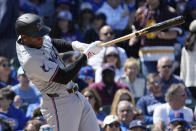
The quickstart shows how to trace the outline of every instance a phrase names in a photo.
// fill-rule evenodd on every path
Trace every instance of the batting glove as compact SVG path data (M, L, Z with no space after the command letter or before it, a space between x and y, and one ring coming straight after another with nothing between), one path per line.
M87 49L87 46L88 48L89 44L82 43L78 41L74 41L70 44L72 44L72 48L76 51L82 52Z
M83 53L87 56L88 60L91 56L93 56L99 53L102 49L102 47L98 46L102 43L100 41L96 41L92 43L91 43L88 47Z

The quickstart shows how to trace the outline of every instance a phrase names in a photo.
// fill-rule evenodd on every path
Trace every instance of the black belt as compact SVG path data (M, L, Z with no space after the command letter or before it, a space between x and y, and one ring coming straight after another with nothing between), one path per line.
M74 93L78 91L78 85L75 85L75 86L67 90L67 91L69 94ZM60 96L56 93L52 93L54 94L46 94L50 97L58 97Z

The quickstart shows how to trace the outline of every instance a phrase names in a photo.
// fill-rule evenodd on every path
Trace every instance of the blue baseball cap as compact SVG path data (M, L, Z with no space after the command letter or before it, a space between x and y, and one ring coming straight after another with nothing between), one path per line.
M170 123L177 121L182 121L186 123L186 128L191 129L192 127L193 126L189 125L188 121L187 123L185 119L184 120L184 116L183 112L177 111L172 111L169 113Z
M137 127L140 127L146 129L145 123L141 120L134 120L130 123L129 128L130 129Z
M82 67L79 73L78 77L82 79L87 78L94 78L94 71L92 67L90 66L86 66Z

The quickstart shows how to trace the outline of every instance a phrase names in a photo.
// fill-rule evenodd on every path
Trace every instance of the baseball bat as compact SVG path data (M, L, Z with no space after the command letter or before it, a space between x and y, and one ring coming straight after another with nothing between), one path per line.
M119 42L127 40L131 38L133 38L144 35L148 33L149 33L162 30L166 29L170 27L176 26L184 23L185 21L183 17L184 16L180 16L170 19L164 21L153 25L142 29L140 30L129 34L118 38L107 42L100 45L98 45L102 47L109 46L110 46Z

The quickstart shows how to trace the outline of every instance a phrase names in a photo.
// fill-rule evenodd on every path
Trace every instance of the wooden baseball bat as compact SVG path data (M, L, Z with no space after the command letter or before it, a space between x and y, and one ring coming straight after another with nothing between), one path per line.
M132 33L121 37L107 42L100 45L98 46L104 47L106 46L110 46L119 42L127 40L131 38L132 38L144 35L148 33L149 33L153 32L158 31L169 28L170 27L176 26L184 23L185 21L183 17L184 16L179 16L174 18L158 23L148 27Z

